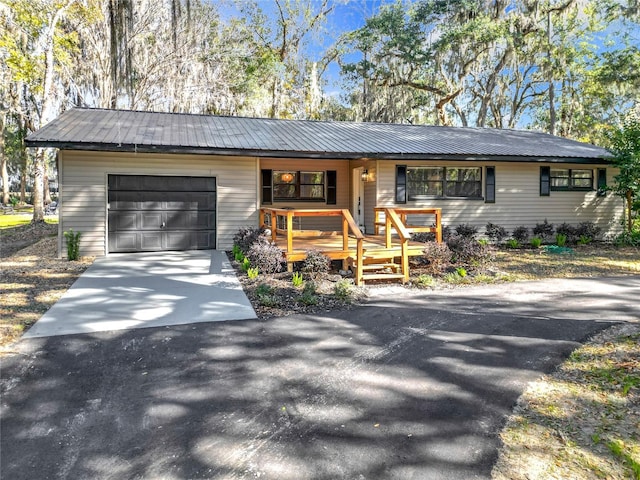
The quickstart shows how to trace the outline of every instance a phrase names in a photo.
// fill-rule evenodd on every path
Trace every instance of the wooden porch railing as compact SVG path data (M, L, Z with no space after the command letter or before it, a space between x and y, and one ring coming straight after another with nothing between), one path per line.
M265 226L271 229L271 239L275 244L278 234L285 235L287 243L285 254L287 258L288 268L292 271L293 261L297 261L299 255L294 251L293 242L294 237L303 237L342 236L342 251L336 253L335 257L329 254L330 258L339 258L343 260L343 268L347 270L347 255L350 250L349 245L350 232L356 242L356 253L358 265L362 270L362 260L364 251L363 242L365 237L357 225L348 209L294 209L260 208L259 221L261 226ZM342 232L331 232L316 230L294 230L294 217L342 217ZM281 218L284 228L279 227Z
M390 239L390 230L387 221L380 219L380 214L385 213L386 218L386 210L392 210L399 215L401 222L410 233L423 232L435 233L437 243L442 243L442 226L441 222L442 216L441 208L399 207L389 207L379 206L374 208L374 234L379 236L380 227L385 227L385 236ZM407 224L407 219L408 215L434 215L434 226L416 225Z

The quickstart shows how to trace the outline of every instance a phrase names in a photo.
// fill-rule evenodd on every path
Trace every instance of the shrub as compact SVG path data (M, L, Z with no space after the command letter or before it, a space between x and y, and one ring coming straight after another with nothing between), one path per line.
M452 253L446 243L429 242L425 245L425 249L423 251L425 259L427 263L426 267L430 273L435 274L443 272L451 264Z
M448 239L447 244L452 253L452 262L464 265L476 267L484 267L493 260L493 251L491 247L487 245L483 245L471 238L467 238L455 235L453 235Z
M591 237L583 235L580 235L580 236L577 242L579 246L580 245L588 245L590 242L591 244L592 239Z
M302 267L302 271L308 273L312 274L325 273L329 272L331 264L331 259L318 251L314 250L307 252L307 256L303 263Z
M567 241L567 236L561 233L560 233L556 235L556 242L557 246L562 247L563 247L566 245Z
M577 228L567 223L563 223L556 227L556 239L559 234L565 236L565 242L573 243L577 241L578 236L577 232Z
M588 237L592 240L597 240L601 233L602 229L596 225L592 222L580 222L575 228L575 233L578 238L583 237Z
M619 247L624 246L631 246L640 247L640 231L636 230L631 232L626 231L617 236L614 240L614 245Z
M249 268L250 270L251 264L249 258L244 257L242 261L241 268L244 272L248 272Z
M265 231L263 228L250 227L246 227L238 230L238 232L234 235L233 240L234 245L246 256L248 253L252 245L257 242L261 239L264 239L263 235Z
M417 284L423 287L429 287L434 285L435 283L435 279L433 276L425 274L421 274L417 279Z
M478 228L470 224L460 224L455 228L456 234L461 237L466 238L475 239L478 232Z
M460 276L457 272L451 272L445 275L443 278L445 282L455 284L462 283L466 282L465 277Z
M529 237L529 231L528 227L524 226L518 226L513 230L512 237L514 239L521 243L523 243L527 241Z
M266 239L260 236L260 240L256 241L249 249L247 253L247 257L252 265L257 268L262 272L266 274L270 274L279 272L282 270L283 262L283 255L281 249L272 244Z
M444 226L443 224L442 229L442 238L445 243L453 234L453 233L450 226Z
M342 301L351 302L352 287L351 283L347 279L342 279L335 283L333 291L334 291L334 295Z
M424 243L433 242L437 239L435 233L427 232L417 232L411 234L411 240L417 242Z
M520 247L520 242L518 239L514 238L510 238L509 240L508 238L506 245L507 247L512 249L516 249Z
M247 270L247 274L248 278L252 280L258 277L259 273L258 268L252 267L254 268L248 268Z
M314 305L318 303L317 288L314 282L307 282L304 286L302 293L298 299L299 302L308 305Z
M548 239L552 238L554 231L554 225L549 223L546 218L543 223L538 223L533 229L533 235L538 236L544 240L548 240Z
M455 271L456 274L463 278L467 276L467 272L465 268L461 267L457 267Z
M540 247L542 243L542 239L541 238L536 236L537 237L533 237L530 242L532 247L534 248L538 248Z
M488 222L485 228L485 235L495 243L499 243L509 235L507 231L504 227Z
M274 289L268 285L263 283L258 286L255 291L256 296L260 304L264 306L270 307L274 307L279 304L279 300L275 293Z
M298 288L299 287L303 284L303 278L301 273L299 272L295 272L293 275L292 279L292 283L294 287Z
M487 246L489 245L489 241L487 239L483 238L478 240L478 243L483 246Z
M63 234L66 240L67 246L67 257L69 261L74 261L79 259L79 251L81 232L75 232L71 229Z

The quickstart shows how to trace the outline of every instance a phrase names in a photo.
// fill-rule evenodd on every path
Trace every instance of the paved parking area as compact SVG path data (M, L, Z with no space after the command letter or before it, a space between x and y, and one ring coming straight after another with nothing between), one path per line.
M19 480L36 478L291 479L488 479L499 448L498 433L527 383L554 369L582 340L616 322L639 321L640 276L611 279L554 281L474 288L434 293L377 295L365 305L349 311L258 320L190 324L110 332L25 339L17 345L17 353L3 359L1 399L0 477Z

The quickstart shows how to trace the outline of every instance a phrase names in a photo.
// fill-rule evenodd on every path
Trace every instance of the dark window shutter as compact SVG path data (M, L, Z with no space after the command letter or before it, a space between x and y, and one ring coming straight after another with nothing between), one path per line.
M600 196L606 196L607 178L606 173L606 169L602 168L597 170L597 195Z
M402 204L406 204L407 198L407 165L396 165L396 190L395 203Z
M496 187L495 178L495 167L491 166L486 167L485 192L485 203L495 203L495 185Z
M540 196L550 196L550 167L546 166L542 166L544 167L540 167Z
M264 169L261 171L262 183L262 205L271 205L272 203L272 169Z
M337 171L326 171L327 194L327 198L326 203L329 205L337 205Z

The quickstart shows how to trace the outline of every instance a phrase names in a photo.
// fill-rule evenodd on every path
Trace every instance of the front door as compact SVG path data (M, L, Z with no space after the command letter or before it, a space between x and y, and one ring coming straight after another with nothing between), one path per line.
M352 169L352 203L353 201L351 212L357 225L358 225L363 233L365 232L364 199L364 184L362 177L364 170L363 166Z

